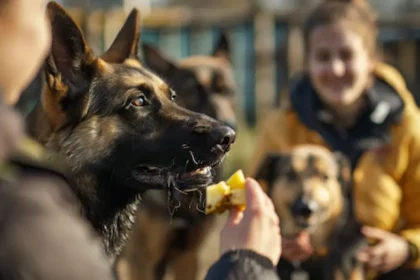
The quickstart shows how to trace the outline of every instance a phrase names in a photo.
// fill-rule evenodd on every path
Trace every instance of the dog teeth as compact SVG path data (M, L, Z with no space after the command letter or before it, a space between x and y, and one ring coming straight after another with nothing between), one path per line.
M204 168L199 169L198 168L197 173L201 174L205 174L209 172L210 171L210 167L206 167Z
M157 167L146 167L146 169L150 172L155 172L159 171L159 168Z
M206 168L201 168L196 170L189 173L187 174L191 175L202 174L208 174L206 173L210 172L210 167L204 167Z

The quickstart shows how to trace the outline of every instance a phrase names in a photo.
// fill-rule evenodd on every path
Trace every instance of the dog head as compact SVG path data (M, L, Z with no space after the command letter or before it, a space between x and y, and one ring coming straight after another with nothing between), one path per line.
M41 102L29 117L31 131L34 136L48 147L65 156L74 170L87 170L113 187L128 187L138 190L154 188L161 189L171 184L186 191L204 187L212 182L212 168L219 164L229 149L235 138L235 133L232 129L209 117L182 108L175 103L176 92L160 78L143 67L137 53L139 37L139 11L133 9L116 38L107 51L97 57L88 46L80 29L62 7L52 1L48 6L48 11L52 29L52 47L45 66L46 86L42 93Z
M146 65L156 73L165 78L178 94L177 103L181 106L193 111L203 113L224 123L233 128L236 128L235 99L236 89L232 67L230 61L230 52L228 38L222 33L216 45L212 55L206 56L193 56L182 59L178 61L174 61L169 58L160 51L152 46L147 44L143 44L143 52Z
M294 148L290 153L284 154L269 154L261 165L256 176L257 180L261 181L266 183L267 190L275 206L277 212L281 218L282 226L282 233L285 235L295 235L303 230L314 230L319 225L333 220L341 214L343 209L343 197L347 194L350 183L350 165L346 158L340 153L333 153L323 147L311 145L304 145Z

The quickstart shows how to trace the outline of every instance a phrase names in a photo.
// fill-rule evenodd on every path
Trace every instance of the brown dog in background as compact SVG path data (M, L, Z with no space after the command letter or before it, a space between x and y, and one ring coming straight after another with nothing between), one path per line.
M351 166L347 159L340 153L334 153L323 147L314 145L301 145L292 149L290 153L280 154L269 154L261 165L255 178L266 186L268 193L274 204L276 211L280 218L282 236L288 238L294 238L304 231L309 232L314 253L310 259L302 263L292 263L282 257L277 267L279 275L282 280L295 279L299 274L309 276L307 279L364 279L361 266L355 261L354 254L364 240L359 230L359 226L354 222L349 204L349 195L351 183Z
M150 280L163 279L166 272L171 265L176 279L181 280L195 280L198 276L199 248L214 223L214 216L207 216L196 209L197 199L196 193L189 193L179 192L175 194L181 203L178 207L169 204L166 193L159 191L148 191L145 196L142 204L139 209L134 232L125 254L121 259L121 271L122 278L135 280L146 279ZM236 89L233 70L230 61L230 51L227 37L222 33L211 56L192 56L176 61L170 59L157 49L149 45L143 45L145 65L170 84L177 93L177 104L192 111L203 113L233 128L236 126L235 101ZM219 180L222 171L218 168L215 175L215 181Z

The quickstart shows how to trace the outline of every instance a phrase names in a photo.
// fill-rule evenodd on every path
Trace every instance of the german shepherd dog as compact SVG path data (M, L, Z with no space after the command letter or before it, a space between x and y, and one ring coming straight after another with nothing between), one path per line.
M120 270L122 277L129 279L162 279L168 267L172 266L174 274L176 279L191 280L197 279L198 265L198 252L214 221L214 216L207 216L191 207L191 203L195 204L196 196L181 192L175 192L181 203L173 212L168 211L171 207L167 200L167 195L161 191L151 191L144 195L143 203L139 209L138 220L142 222L136 223L133 234L120 263ZM236 116L234 108L234 101L236 90L233 71L230 61L230 52L229 43L226 35L222 33L211 55L205 56L191 56L177 61L173 61L152 45L143 44L144 64L168 82L177 93L177 102L180 106L196 112L203 113L234 128L236 124ZM221 168L218 168L214 180L220 179Z
M340 153L334 153L323 147L314 145L301 145L292 149L290 153L280 154L269 154L261 165L257 172L256 179L266 186L268 194L272 200L281 221L281 228L282 236L289 238L297 237L302 231L309 231L311 238L311 242L315 252L313 257L299 265L282 258L278 265L278 272L281 280L300 279L297 275L306 275L313 279L361 279L361 266L357 264L354 257L357 249L363 244L364 239L360 232L360 227L352 218L351 207L349 207L351 179L351 167L346 157Z
M134 8L108 50L100 56L95 56L87 44L80 29L62 7L52 1L47 7L52 29L52 47L45 66L46 85L42 93L41 100L28 117L28 125L31 135L45 146L66 160L72 171L72 186L80 201L82 212L102 238L105 250L112 262L120 253L129 235L142 194L149 189L165 190L170 200L175 189L185 192L200 190L212 182L212 169L220 163L235 139L235 132L229 127L205 115L186 110L175 104L176 94L163 80L143 67L138 57L139 25L139 12Z
M237 91L234 78L234 73L231 63L230 45L226 34L222 31L214 49L212 55L197 55L184 58L177 61L173 61L160 51L151 45L143 43L143 50L145 65L168 82L178 94L177 103L184 108L205 114L222 122L236 129L235 96Z

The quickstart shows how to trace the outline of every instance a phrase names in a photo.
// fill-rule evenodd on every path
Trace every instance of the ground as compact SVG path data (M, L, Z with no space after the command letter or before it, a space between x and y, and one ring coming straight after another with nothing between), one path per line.
M219 234L224 225L226 219L226 215L222 215L224 216L219 216L214 227L213 226L211 231L202 245L200 252L200 265L199 274L197 280L204 279L206 274L208 270L211 266L219 257ZM173 276L169 273L164 280L173 280Z

